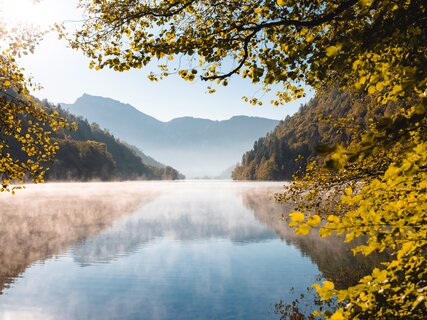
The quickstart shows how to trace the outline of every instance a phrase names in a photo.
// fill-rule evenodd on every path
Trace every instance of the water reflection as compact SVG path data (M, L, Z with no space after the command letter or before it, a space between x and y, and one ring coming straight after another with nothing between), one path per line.
M318 267L324 277L333 280L338 288L344 288L356 284L361 277L371 272L372 268L385 259L386 257L373 254L367 257L360 255L354 256L351 251L355 244L360 244L364 241L358 238L350 244L343 242L343 237L338 237L332 236L324 238L320 237L316 231L312 231L308 236L297 236L292 229L288 227L288 224L282 221L281 217L290 213L291 209L289 206L277 204L273 201L265 202L265 195L250 190L243 193L243 199L245 206L253 210L254 214L259 221L268 226L283 240L289 244L295 245L302 253L310 258Z
M189 191L185 188L160 196L150 203L140 208L130 216L117 222L110 228L101 233L96 237L87 240L72 250L75 260L84 265L96 262L106 262L136 251L139 247L148 245L152 242L162 238L180 242L200 242L204 240L224 239L237 243L257 242L277 238L274 232L254 218L250 209L242 206L241 200L230 190L217 191L214 195L203 188Z
M28 186L26 190L18 192L15 196L4 194L0 198L0 293L33 262L46 259L61 253L69 247L85 239L95 236L102 230L109 227L119 217L125 215L158 196L162 192L158 189L140 191L137 185L127 184L91 183L93 184L64 184Z
M29 315L46 319L219 319L260 319L273 318L274 303L282 299L286 300L288 289L292 287L304 289L312 283L320 271L327 275L337 276L341 268L357 263L337 239L320 239L315 234L305 237L295 236L279 218L289 209L274 203L271 196L282 188L280 183L178 182L116 183L60 184L33 186L14 197L2 197L0 214L0 289L4 294L0 299L0 319L10 317L17 320Z

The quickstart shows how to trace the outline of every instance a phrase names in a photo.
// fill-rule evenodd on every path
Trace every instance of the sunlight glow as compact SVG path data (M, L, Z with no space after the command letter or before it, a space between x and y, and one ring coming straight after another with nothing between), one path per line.
M32 25L36 27L46 28L51 25L56 21L53 3L49 0L42 0L38 1L30 0L0 0L0 20L12 25Z

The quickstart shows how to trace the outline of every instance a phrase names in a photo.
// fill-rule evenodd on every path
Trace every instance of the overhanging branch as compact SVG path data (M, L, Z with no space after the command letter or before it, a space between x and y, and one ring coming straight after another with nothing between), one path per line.
M233 27L239 31L253 31L243 39L243 56L237 67L225 74L220 75L206 76L201 76L201 80L205 81L210 80L222 80L231 76L239 72L239 70L243 67L249 56L249 45L252 38L261 30L276 27L284 26L307 27L309 28L319 26L327 22L330 22L334 20L341 14L356 4L359 0L350 0L343 3L334 11L324 15L316 19L309 20L305 20L283 19L278 21L268 22L263 22L250 27Z

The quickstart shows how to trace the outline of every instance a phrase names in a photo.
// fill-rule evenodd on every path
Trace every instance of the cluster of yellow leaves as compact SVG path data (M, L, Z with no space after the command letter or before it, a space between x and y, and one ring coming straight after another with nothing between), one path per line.
M421 37L424 31L421 21L426 12L425 3L419 0L397 1L350 1L273 0L259 2L254 0L235 0L215 3L205 0L138 2L80 0L80 6L85 10L86 20L70 42L73 47L81 50L92 59L90 66L97 69L108 67L118 71L124 71L145 66L154 60L161 60L159 74L150 74L149 79L155 81L176 73L186 80L193 81L195 77L187 71L197 68L202 79L226 83L232 74L237 74L263 86L264 91L276 90L276 98L270 102L276 105L304 96L303 83L316 87L327 82L332 83L339 77L341 86L355 85L370 93L381 92L380 101L385 102L403 96L407 87L415 86L421 94L426 81L421 81L420 73L416 66L421 63L425 47L419 47L417 40L404 41ZM62 35L69 37L63 29L59 27ZM399 64L405 58L408 64ZM253 99L247 99L252 103L257 104ZM173 62L175 56L181 56Z
M339 302L346 302L346 307L339 309L332 315L331 319L368 318L375 317L384 318L421 319L427 310L426 292L427 288L427 261L426 256L427 242L427 153L425 105L425 101L406 112L404 117L415 118L416 122L409 129L409 139L402 144L395 142L401 146L385 150L389 163L382 172L364 177L359 175L356 183L351 182L354 176L349 173L352 169L347 160L337 165L338 173L333 178L325 172L325 178L318 172L314 172L314 167L309 167L307 175L302 180L298 181L289 189L291 193L283 196L282 201L299 199L301 209L306 208L305 213L297 211L290 214L290 226L295 228L296 234L307 235L313 227L319 228L319 234L324 237L334 234L345 234L345 242L350 242L359 237L365 237L366 244L356 246L353 250L354 254L360 253L366 255L376 252L386 251L392 255L392 260L383 264L383 269L374 268L372 274L361 279L358 285L344 290L336 290L328 280L323 286L314 285L322 299L338 298ZM335 186L327 191L322 182L313 182L317 179L321 180L333 179ZM316 205L321 197L330 205L322 212L322 206ZM370 154L367 161L375 164L377 154ZM351 149L339 148L337 158ZM324 196L325 191L333 194L332 199ZM363 167L356 167L355 173L363 171ZM327 215L328 210L337 213ZM299 188L300 192L292 193Z
M23 71L16 62L19 55L28 51L31 52L37 40L37 35L17 36L17 30L10 34L5 26L0 26L0 38L2 47L0 51L0 145L0 191L14 192L21 186L10 186L14 182L22 182L26 179L30 179L35 182L43 182L46 164L51 162L58 148L58 144L51 137L52 131L71 126L63 118L59 117L57 113L49 114L44 111L36 100L30 96L30 89L33 85L24 75Z

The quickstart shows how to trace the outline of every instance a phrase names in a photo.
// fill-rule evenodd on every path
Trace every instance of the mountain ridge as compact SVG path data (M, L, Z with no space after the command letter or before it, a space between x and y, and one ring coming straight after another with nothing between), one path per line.
M85 118L90 122L96 122L118 138L132 145L161 162L169 164L189 177L206 176L216 176L241 159L241 155L253 146L254 141L272 130L279 122L278 120L242 115L234 116L226 120L212 120L187 116L175 118L165 122L148 115L129 104L118 101L111 98L94 96L89 94L84 94L73 104L62 103L61 106L72 113Z
M61 102L57 104L61 105L64 109L68 109L65 107L78 104L87 99L95 98L98 99L102 99L106 102L110 101L116 103L133 110L146 116L150 118L155 121L165 124L176 120L183 119L206 120L212 122L221 122L233 120L241 118L252 119L259 119L275 121L280 122L280 120L256 116L240 115L234 115L229 118L221 119L212 119L200 117L188 116L184 116L176 117L166 121L160 120L142 111L130 104L125 102L108 97L94 95L86 93L83 93L82 96L75 99L74 103L69 103Z

